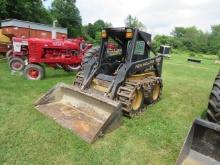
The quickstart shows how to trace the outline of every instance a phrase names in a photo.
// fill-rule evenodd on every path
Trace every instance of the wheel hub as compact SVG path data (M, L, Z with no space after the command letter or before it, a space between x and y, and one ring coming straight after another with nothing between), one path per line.
M133 98L132 105L132 110L136 111L140 109L138 108L140 108L142 104L143 96L142 92L140 90L136 90L135 93L134 100Z
M158 99L160 92L160 85L158 84L157 83L154 87L153 91L153 95L152 96L154 97L152 97L154 101Z
M37 78L39 76L39 72L36 70L32 69L29 71L29 75L33 78Z

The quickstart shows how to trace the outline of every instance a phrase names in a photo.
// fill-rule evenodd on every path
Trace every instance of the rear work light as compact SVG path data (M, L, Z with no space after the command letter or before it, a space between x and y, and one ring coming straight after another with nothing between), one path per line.
M133 37L133 33L132 29L127 29L126 34L126 38L131 39Z
M106 37L107 39L107 35L106 30L102 30L101 35L101 37L105 39Z

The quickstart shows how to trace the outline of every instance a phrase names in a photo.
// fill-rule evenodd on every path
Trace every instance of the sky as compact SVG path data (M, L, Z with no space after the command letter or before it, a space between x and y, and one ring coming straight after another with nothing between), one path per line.
M126 18L129 14L138 18L145 26L145 31L154 34L164 34L169 35L172 30L177 26L182 26L186 27L191 26L196 26L200 29L204 31L210 31L211 25L220 24L220 0L157 0L77 0L76 4L80 11L82 19L84 25L90 23L92 23L99 19L112 23L114 27L125 27L124 23ZM52 0L47 0L43 3L46 7L50 6Z

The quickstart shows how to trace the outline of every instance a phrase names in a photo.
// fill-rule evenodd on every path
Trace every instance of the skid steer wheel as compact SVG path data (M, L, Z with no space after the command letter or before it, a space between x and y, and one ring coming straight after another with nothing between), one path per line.
M134 92L133 98L131 102L131 116L133 116L142 110L143 106L144 98L144 94L142 89L136 89Z
M40 65L34 64L28 64L24 71L24 76L29 80L40 80L44 78L45 74L44 68Z
M117 94L117 100L121 102L122 106L122 108L124 115L132 118L133 117L139 113L143 111L144 95L143 89L139 86L133 83L127 82L123 85L124 86L119 87Z
M209 99L208 105L207 116L208 120L213 121L211 122L219 123L220 125L220 73L219 73L216 78L214 83L213 86Z
M151 92L149 98L146 99L147 104L153 104L157 102L160 98L161 95L162 85L161 83L158 79L152 87Z
M14 57L10 59L9 64L10 69L16 71L22 71L25 67L25 62L23 61L24 60L18 57Z

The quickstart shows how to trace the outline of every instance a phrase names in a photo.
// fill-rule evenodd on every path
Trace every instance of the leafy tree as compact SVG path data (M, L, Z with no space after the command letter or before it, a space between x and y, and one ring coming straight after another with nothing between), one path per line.
M210 53L217 54L220 50L220 25L215 25L211 27L211 31L212 30L210 35L209 37L208 46L208 50Z
M98 21L94 22L93 26L95 30L100 32L105 26L105 22L102 20L96 20Z
M208 47L208 41L209 35L208 33L204 33L200 30L194 26L192 27L175 27L175 28L171 33L172 37L173 35L173 40L172 44L173 44L175 48L184 49L190 50L196 52L200 52L207 53Z
M52 21L51 15L50 15L49 11L45 9L41 0L34 0L36 1L28 0L21 0L17 1L11 0L0 0L0 19L18 19L23 20L36 22L43 23L51 23Z
M100 19L96 21L92 24L93 23L90 23L82 28L84 29L83 31L83 35L88 37L89 36L91 40L92 38L94 42L97 43L101 40L100 39L101 35L100 37L101 30L105 28L106 27L112 27L112 24L108 22L104 22L104 21Z
M139 21L137 17L133 17L132 15L128 15L128 16L125 20L125 26L128 27L134 28L138 28L142 30L146 28L145 27L143 23Z
M57 19L58 22L60 26L69 28L68 29L68 33L69 37L72 37L79 36L82 34L81 30L82 24L81 15L80 17L80 12L76 6L76 0L54 0L52 3L52 5L51 12L54 18Z

